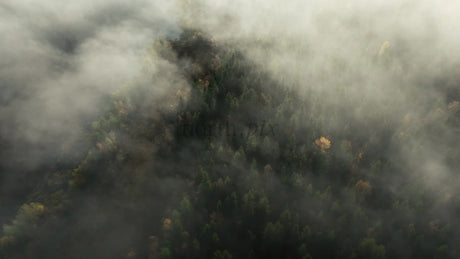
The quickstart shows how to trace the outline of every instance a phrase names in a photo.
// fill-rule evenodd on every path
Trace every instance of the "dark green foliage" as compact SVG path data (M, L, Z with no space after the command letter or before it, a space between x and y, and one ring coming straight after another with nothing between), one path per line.
M405 169L390 155L392 141L400 136L399 132L404 126L377 113L373 118L339 118L337 114L341 107L323 107L320 96L311 95L305 102L287 85L281 85L244 58L240 52L228 46L220 47L197 31L185 30L180 39L156 43L177 53L178 60L166 50L157 51L172 62L189 61L197 66L196 70L183 72L191 86L190 101L182 100L174 112L153 116L148 87L135 86L114 96L112 108L105 116L92 123L88 135L94 145L74 170L51 174L48 183L32 196L31 202L22 206L12 223L4 226L1 244L4 258L25 258L33 252L37 258L50 258L57 255L70 256L74 250L73 243L85 238L91 244L109 236L107 245L117 248L107 254L103 253L105 244L96 245L96 255L119 259L129 253L137 258L290 258L443 258L460 256L455 244L460 223L432 212L443 209L459 210L458 198L453 198L440 205L417 188L417 181L397 173ZM84 214L106 212L100 220L81 220ZM458 125L459 113L451 111L446 118L451 125ZM451 147L450 163L455 164L459 154ZM390 186L385 183L397 178L398 186ZM62 231L63 235L53 236L48 233ZM48 193L49 184L57 190ZM50 242L58 251L50 251ZM408 129L406 134L418 134Z

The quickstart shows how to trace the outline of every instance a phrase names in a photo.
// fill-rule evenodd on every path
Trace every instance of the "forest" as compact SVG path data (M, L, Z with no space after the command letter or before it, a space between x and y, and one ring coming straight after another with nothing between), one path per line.
M269 15L259 11L250 2L236 9L230 4L219 5L203 1L176 1L165 11L159 11L160 1L110 4L98 0L96 6L76 5L66 9L64 4L48 11L54 15L35 26L22 18L15 35L0 42L9 43L29 37L39 49L16 44L17 53L7 52L1 44L0 79L0 258L351 258L460 258L460 198L458 194L460 161L460 49L449 32L460 19L430 20L426 10L452 18L455 14L453 6L434 8L429 1L405 5L379 2L368 7L361 1L344 9L338 3L314 5L312 1L282 8L271 0L266 5ZM12 31L12 23L22 15L41 16L43 12L8 1L0 6L0 32ZM389 27L373 15L380 14L388 18L395 7L402 16ZM309 9L314 21L284 28ZM72 8L95 13L84 16L59 16L60 9L75 15ZM424 20L433 26L421 30L418 21Z

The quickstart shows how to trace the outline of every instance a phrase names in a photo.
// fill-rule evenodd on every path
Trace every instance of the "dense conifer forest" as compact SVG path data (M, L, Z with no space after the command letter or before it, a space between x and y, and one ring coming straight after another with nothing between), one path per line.
M460 160L460 79L458 54L438 54L427 39L427 55L402 35L389 39L363 31L359 51L345 43L329 42L326 35L321 43L297 41L270 27L276 38L258 32L257 36L227 36L225 31L213 34L215 23L182 14L182 20L171 31L146 40L147 46L137 46L138 38L118 42L125 30L116 30L101 36L102 40L90 42L95 32L80 30L74 38L65 30L47 34L60 59L49 61L52 67L46 83L60 85L50 91L52 99L38 87L19 89L15 84L34 85L21 77L19 82L12 73L29 76L30 70L14 71L1 62L0 84L2 91L0 119L1 222L0 258L369 258L460 258L460 199L458 195ZM318 27L331 34L340 28L354 36L364 26L358 18L344 16L345 25L337 25L323 17L328 12L317 14ZM138 17L137 9L120 5L112 8L107 18L95 15L92 22L108 27L117 16ZM53 118L37 124L21 124L22 113L13 113L18 109L27 109L27 119L36 122L33 107ZM98 53L81 54L99 44L110 51L100 58L106 62L84 63ZM185 14L206 13L206 2L196 6L181 0ZM163 26L166 21L141 17L137 21L152 29ZM70 80L70 89L89 93L74 98L59 87ZM136 51L136 59L116 60L118 51L126 55L125 49ZM134 70L122 81L110 62L117 63L121 71ZM91 93L92 84L111 84L102 90ZM20 106L29 98L38 99L39 105ZM78 106L79 112L67 112L67 105ZM35 126L33 136L23 128ZM18 8L13 3L0 8ZM231 35L236 28L226 24ZM341 40L342 31L331 40ZM141 65L130 68L133 60ZM81 58L70 62L72 55ZM451 46L441 40L441 46Z

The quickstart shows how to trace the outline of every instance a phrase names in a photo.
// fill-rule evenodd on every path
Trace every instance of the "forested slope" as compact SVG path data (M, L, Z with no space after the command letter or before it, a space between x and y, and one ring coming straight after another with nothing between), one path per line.
M350 107L368 109L367 99L356 100L346 88L338 88L340 100L333 105L321 91L312 91L300 96L288 83L274 78L231 43L218 43L203 32L186 28L178 39L157 40L146 55L144 71L149 77L135 78L110 96L107 112L86 126L83 138L91 143L89 150L76 154L72 161L55 165L37 185L13 220L2 228L1 249L2 258L458 258L460 200L455 194L454 175L446 174L433 186L426 183L432 180L422 172L406 172L412 169L401 154L424 154L423 145L439 144L445 167L454 170L459 168L458 140L454 142L449 134L458 133L460 116L457 88L449 86L447 82L436 81L442 101L430 105L427 111L397 110L394 117L376 107L372 112L342 112ZM150 59L161 59L165 67L174 66L180 78L165 83L160 71L148 69ZM372 62L392 74L390 58L381 54ZM161 99L156 98L155 84L170 84L170 92ZM424 143L413 143L424 135ZM428 115L420 120L418 112ZM415 100L412 107L418 107Z

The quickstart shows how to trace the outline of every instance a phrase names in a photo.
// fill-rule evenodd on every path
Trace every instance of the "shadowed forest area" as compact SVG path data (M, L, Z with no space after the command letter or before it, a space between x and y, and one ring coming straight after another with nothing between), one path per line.
M299 42L289 38L249 37L229 38L225 32L212 34L215 24L185 19L172 33L156 37L131 60L106 60L120 50L109 51L104 63L86 64L101 43L104 49L118 48L124 30L102 35L103 40L84 44L86 37L91 38L90 30L56 45L63 60L53 60L53 71L45 83L60 85L49 92L65 100L52 103L40 89L31 87L29 94L47 106L20 106L29 91L7 90L15 81L1 73L0 83L3 91L0 134L1 221L0 258L364 258L460 258L460 224L459 172L460 164L460 87L459 60L430 59L430 54L421 54L402 36L387 41L369 32L361 34L369 43L351 55L345 42L335 48L312 42ZM118 68L104 69L118 63L122 72L134 60L142 60L125 81L111 74L112 81L99 80L99 73L112 74ZM75 83L75 90L86 92L78 102L59 89L67 79ZM34 121L33 107L54 117L38 124L21 124L21 116ZM319 27L328 32L339 28L319 16ZM345 28L360 28L362 22L346 18ZM91 83L112 85L97 92L90 92ZM117 8L114 16L130 16L129 9ZM46 133L34 135L23 129L29 125ZM79 107L78 113L67 112L67 105ZM73 55L82 55L82 59L66 62ZM24 107L26 113L6 113ZM114 22L98 17L102 24ZM127 49L138 49L129 42Z

